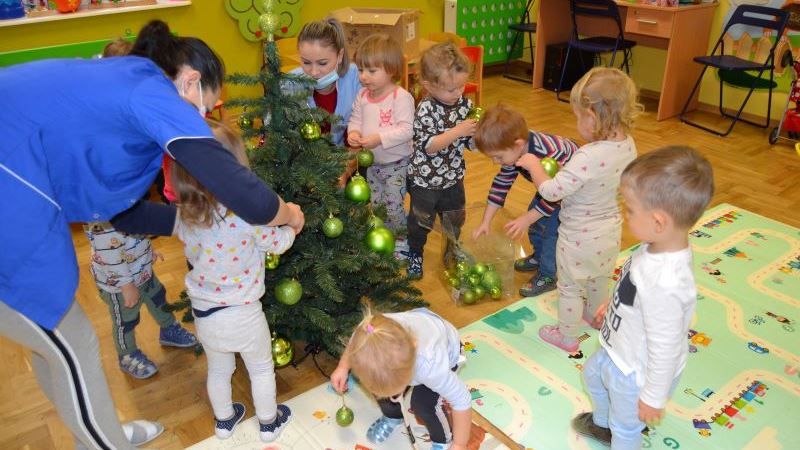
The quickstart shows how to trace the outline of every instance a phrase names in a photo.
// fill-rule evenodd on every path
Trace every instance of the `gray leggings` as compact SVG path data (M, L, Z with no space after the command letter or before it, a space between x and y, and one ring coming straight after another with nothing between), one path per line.
M55 329L46 330L0 301L0 334L32 350L32 363L36 377L43 391L55 406L62 420L75 436L77 449L135 449L126 437L118 419L100 361L98 340L92 325L75 300L68 312Z

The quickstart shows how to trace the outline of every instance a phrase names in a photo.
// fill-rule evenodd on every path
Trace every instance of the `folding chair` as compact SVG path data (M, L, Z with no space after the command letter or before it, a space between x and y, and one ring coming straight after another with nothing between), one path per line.
M778 44L786 26L789 14L781 9L752 5L740 5L736 9L723 30L711 54L707 56L694 57L694 62L705 65L684 105L679 118L683 122L711 133L726 137L732 130L738 120L766 129L770 124L772 93L773 89L775 49ZM721 71L739 72L758 71L758 75L747 74L751 80L748 92L735 115L730 114L724 110L723 99L723 79L719 78L719 111L722 116L732 119L726 131L716 130L689 120L685 115L688 108L698 89L708 67L714 67ZM772 45L767 56L764 61L752 61L734 56L731 49L725 49L724 38L729 29L734 25L751 26L775 31L775 41ZM766 123L762 124L740 117L742 112L766 69L770 72Z
M508 29L514 32L514 38L507 56L504 69L503 76L507 78L529 83L532 81L530 77L524 77L510 73L509 68L511 58L517 45L517 41L521 38L521 44L523 52L525 48L525 34L527 34L530 44L528 47L530 55L531 66L530 70L533 71L534 57L534 35L537 30L537 24L531 21L531 8L536 0L527 0L527 2L519 23L508 25Z
M613 67L617 52L622 50L623 60L620 66L625 68L626 72L629 72L629 61L632 48L636 45L635 41L625 40L622 21L618 7L614 0L570 0L571 19L573 23L572 34L569 41L560 79L556 91L557 99L561 101L567 101L560 96L571 50L580 50L578 54L584 67L586 67L582 55L582 51L597 53L613 53L609 62L609 67ZM616 25L617 33L616 37L604 36L580 37L579 23L577 19L579 16L609 19Z

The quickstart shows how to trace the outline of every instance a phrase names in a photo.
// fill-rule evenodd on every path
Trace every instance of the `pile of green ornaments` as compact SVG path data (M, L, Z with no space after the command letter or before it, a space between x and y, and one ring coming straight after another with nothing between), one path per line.
M458 291L458 300L467 305L473 304L487 296L495 300L501 299L503 295L502 277L496 272L494 265L480 262L471 263L464 259L460 259L451 267L443 271L442 275L446 284L454 289Z

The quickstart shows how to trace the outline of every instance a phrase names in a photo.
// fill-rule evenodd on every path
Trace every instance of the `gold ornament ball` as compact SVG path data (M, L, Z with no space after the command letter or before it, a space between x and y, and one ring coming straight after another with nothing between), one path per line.
M481 120L482 116L484 113L484 109L481 107L477 106L472 109L468 114L466 119L471 119L479 122Z
M366 180L360 175L354 175L348 182L345 188L345 196L347 199L356 203L366 203L370 198L370 189Z
M503 296L503 292L501 288L497 286L496 286L489 289L489 294L491 298L495 300L499 300Z
M353 423L354 418L354 414L353 410L346 406L343 406L337 410L336 415L336 423L342 427L346 427Z
M259 25L261 29L267 36L267 40L272 40L274 33L278 29L280 20L278 15L270 12L263 13L259 17Z
M544 157L546 158L542 158L540 162L545 172L549 177L553 178L559 170L558 162L553 158L549 157Z
M318 123L317 123L312 120L307 122L303 123L300 130L302 137L306 140L315 140L321 138L321 129Z
M287 366L293 361L294 351L292 343L288 338L273 331L271 341L271 346L272 356L275 368L281 368Z
M252 122L251 118L245 115L241 115L238 121L238 124L239 128L243 130L252 128Z

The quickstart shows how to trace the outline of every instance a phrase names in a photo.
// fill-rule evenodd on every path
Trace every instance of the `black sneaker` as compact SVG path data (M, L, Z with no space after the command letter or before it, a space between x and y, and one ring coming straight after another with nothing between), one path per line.
M525 285L519 290L519 294L524 297L533 297L552 290L556 289L556 279L551 277L543 276L535 276Z
M245 414L245 407L243 404L234 402L233 405L234 413L232 417L224 420L220 420L215 417L215 435L220 439L226 439L232 436L235 428L241 421Z
M539 270L539 265L538 261L534 257L534 255L530 255L516 260L514 264L514 270L522 272L533 272Z
M581 435L594 439L607 445L610 445L612 436L610 429L596 425L593 421L593 414L590 412L585 412L574 417L571 423L574 431Z

